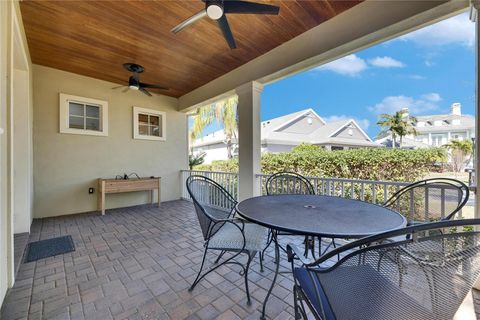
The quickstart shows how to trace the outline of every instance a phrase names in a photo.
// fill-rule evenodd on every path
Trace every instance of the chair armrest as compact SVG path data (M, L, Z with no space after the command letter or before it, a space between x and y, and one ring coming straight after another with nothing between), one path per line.
M290 242L287 246L287 252L288 262L293 262L295 258L301 261L303 265L308 265L314 262L309 259L304 257L303 253L297 246Z

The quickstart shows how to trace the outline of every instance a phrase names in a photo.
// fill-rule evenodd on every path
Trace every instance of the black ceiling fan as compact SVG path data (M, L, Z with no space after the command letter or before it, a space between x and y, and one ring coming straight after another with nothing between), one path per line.
M125 92L130 89L136 90L140 91L149 96L152 96L150 92L149 92L144 88L153 88L165 90L168 90L168 88L159 85L151 84L140 82L139 78L139 74L145 70L143 66L133 63L126 63L122 65L126 70L133 73L133 75L129 77L128 86L122 91ZM121 88L126 86L120 86L112 88L113 89Z
M177 33L203 18L207 16L211 19L216 21L224 36L230 48L232 49L236 48L235 41L226 16L228 14L263 14L278 15L280 7L276 6L251 2L236 0L201 0L205 2L205 8L199 12L178 25L171 30L173 33Z

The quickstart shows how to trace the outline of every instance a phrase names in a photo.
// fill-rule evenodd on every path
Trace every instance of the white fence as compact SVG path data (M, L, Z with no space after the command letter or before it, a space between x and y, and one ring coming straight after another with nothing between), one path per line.
M351 179L312 177L305 177L312 183L316 194L320 195L337 196L379 204L384 203L392 195L401 188L410 183L404 182L380 181ZM407 209L409 211L409 219L418 218L421 216L427 218L434 212L439 217L444 217L449 211L451 205L454 205L455 199L447 199L452 196L448 193L446 193L446 186L429 186L421 197L425 200L424 204L411 206ZM226 190L236 198L238 194L238 174L234 173L203 171L195 171L183 170L181 173L182 197L184 199L190 200L185 183L187 178L191 175L200 175L205 176L215 181L226 188ZM265 185L269 175L265 174L257 174L262 194L266 194ZM284 182L288 187L288 181Z
M409 183L400 182L382 181L348 179L313 177L307 177L314 187L316 194L344 197L364 201L375 203L383 203L392 194ZM238 174L234 173L203 171L197 171L181 170L181 180L182 190L181 194L183 199L190 199L185 184L187 178L192 175L202 175L215 181L226 188L226 190L237 198L238 182ZM265 183L269 176L266 174L257 174L262 190L262 194L266 194L265 187Z

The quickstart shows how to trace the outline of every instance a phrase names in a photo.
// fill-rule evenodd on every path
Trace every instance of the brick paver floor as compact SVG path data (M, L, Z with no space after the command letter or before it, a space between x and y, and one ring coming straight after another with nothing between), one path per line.
M191 202L180 200L162 203L160 208L150 205L110 210L103 216L93 213L34 220L29 241L35 241L65 235L71 235L77 248L74 252L33 262L21 264L14 287L9 291L0 314L1 320L32 319L168 319L259 319L261 306L272 279L274 266L272 247L267 253L264 273L260 272L257 256L249 272L252 306L247 306L243 278L239 273L238 265L222 266L199 283L193 292L189 292L188 288L195 278L203 252L203 239ZM293 319L291 274L285 273L280 275L267 308L268 319ZM283 252L281 270L289 271L289 265ZM476 308L480 303L480 295L475 291ZM213 253L208 259L209 266L216 257ZM283 242L292 241L292 237L284 237ZM302 238L296 237L300 245Z
M199 283L192 293L187 290L196 275L203 251L203 240L191 202L181 200L162 203L161 208L148 205L128 208L109 210L105 216L93 213L34 220L29 241L41 240L68 234L72 236L76 247L75 252L28 263L22 263L14 287L9 291L1 312L1 319L9 320L22 319L247 319L259 319L262 302L273 277L273 249L267 254L264 273L260 273L257 256L249 274L252 305L247 307L243 278L239 273L239 267L233 265L221 267ZM291 274L281 274L267 308L269 319L293 319ZM288 270L288 264L285 260L282 269ZM211 254L209 263L213 262L215 256Z

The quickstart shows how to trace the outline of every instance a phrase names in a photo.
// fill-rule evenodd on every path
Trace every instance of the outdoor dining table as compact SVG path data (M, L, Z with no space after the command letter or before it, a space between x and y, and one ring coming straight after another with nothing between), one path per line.
M271 196L260 196L247 199L238 203L236 209L239 215L249 221L264 226L272 231L273 242L275 246L275 274L263 304L261 320L265 318L265 312L267 303L275 284L279 272L280 260L280 248L277 237L278 231L287 232L295 235L324 237L335 239L355 239L378 233L389 231L406 226L407 221L400 213L378 205L362 201L332 196L316 195L273 195Z

